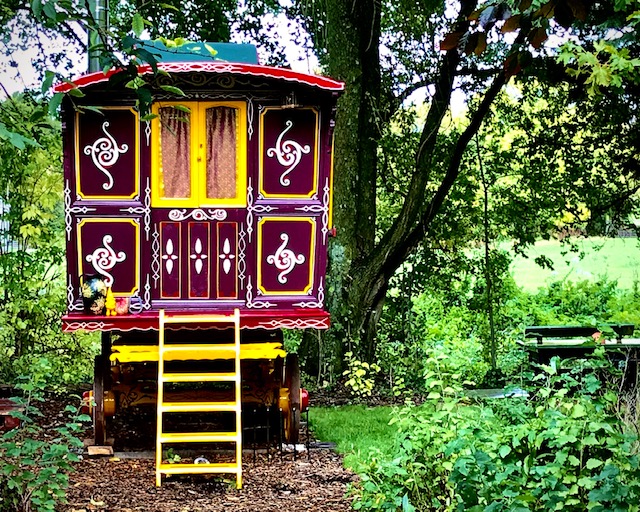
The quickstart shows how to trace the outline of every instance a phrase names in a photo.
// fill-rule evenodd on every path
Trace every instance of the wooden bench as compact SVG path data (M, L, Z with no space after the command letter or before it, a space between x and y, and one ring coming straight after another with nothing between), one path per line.
M600 342L600 339L603 334L600 328L591 326L530 326L525 329L525 339L536 339L538 344L542 344L544 340L557 342L573 340L577 340L584 343L586 338L592 338L594 342ZM602 331L611 330L616 334L616 343L622 343L623 337L632 335L635 328L635 324L607 324L602 327Z

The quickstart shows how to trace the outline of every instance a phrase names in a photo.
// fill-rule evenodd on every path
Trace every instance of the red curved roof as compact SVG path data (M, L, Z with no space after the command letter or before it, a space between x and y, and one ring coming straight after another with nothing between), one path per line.
M297 83L330 91L344 91L344 83L325 77L297 72L287 69L251 64L220 62L212 62L170 62L158 63L158 68L169 73L201 72L210 73L225 73L271 78L289 82ZM71 83L66 82L58 84L54 87L54 92L67 92L76 87L81 88L106 81L120 70L112 69L105 74L101 71L87 74L76 79ZM139 74L147 74L153 72L149 65L138 66Z

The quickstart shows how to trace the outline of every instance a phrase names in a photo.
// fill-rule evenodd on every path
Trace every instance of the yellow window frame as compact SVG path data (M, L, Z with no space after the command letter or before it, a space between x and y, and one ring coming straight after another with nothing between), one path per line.
M152 207L182 207L186 208L209 207L246 207L247 159L247 111L246 102L238 101L221 101L209 102L187 101L155 102L152 107L152 112L157 116L151 121L152 137L152 160L151 164L152 184ZM207 144L206 121L206 110L212 107L227 107L238 110L236 133L236 190L235 197L231 198L212 199L207 197L206 182L206 150ZM162 196L162 188L161 143L160 136L161 130L159 112L161 108L178 106L188 107L191 113L190 146L190 198L167 198Z

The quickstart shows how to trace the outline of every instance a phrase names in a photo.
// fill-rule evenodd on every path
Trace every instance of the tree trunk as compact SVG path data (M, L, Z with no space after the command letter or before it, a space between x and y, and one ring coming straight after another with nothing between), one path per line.
M335 136L334 167L340 171L334 174L334 221L338 228L338 241L345 249L346 259L356 262L364 258L372 250L375 240L376 208L377 148L379 134L376 123L376 108L381 86L379 46L380 32L380 15L379 4L371 0L330 0L327 4L327 36L330 76L345 82L345 94L340 98L337 113Z
M345 93L339 101L336 123L334 161L334 217L338 230L338 237L331 251L331 257L339 254L344 261L339 265L344 271L336 278L335 265L330 278L335 281L330 287L329 300L334 324L342 328L332 330L328 335L337 337L335 360L341 361L345 343L356 341L357 355L361 360L372 361L375 357L375 329L381 314L390 278L402 263L424 238L458 177L462 157L472 136L477 132L490 107L507 80L506 71L499 70L454 148L449 155L435 155L440 127L448 109L462 54L455 47L442 54L439 67L433 79L433 94L415 159L415 165L401 210L390 229L376 242L376 192L378 144L381 134L379 112L383 110L379 47L380 41L380 4L363 0L327 0L327 33L328 69L330 76L345 81ZM469 28L469 16L476 6L476 0L463 0L454 31L465 34ZM434 158L445 159L446 172L432 195L424 196L428 185L433 183L432 171ZM518 47L527 31L522 29L513 47Z

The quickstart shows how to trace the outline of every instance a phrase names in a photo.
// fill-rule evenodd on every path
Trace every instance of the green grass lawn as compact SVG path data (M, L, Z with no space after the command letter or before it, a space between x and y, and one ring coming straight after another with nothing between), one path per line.
M610 280L617 280L619 287L627 289L632 287L634 282L640 280L640 243L637 238L617 238L613 239L592 238L577 241L578 248L585 254L581 259L580 253L571 253L557 241L539 241L528 252L528 259L517 255L511 266L511 271L518 285L528 291L534 291L554 281L567 279L575 281L584 280L596 280L600 278L606 278ZM554 261L554 270L541 269L533 260L540 255L544 255ZM506 243L504 248L509 247Z
M396 430L395 426L389 424L392 412L392 407L381 406L377 407L369 407L362 405L351 405L335 407L315 407L310 409L310 423L317 439L322 441L335 443L337 451L345 456L344 462L346 467L357 470L359 464L368 459L369 452L373 448L377 448L384 452L390 452Z

